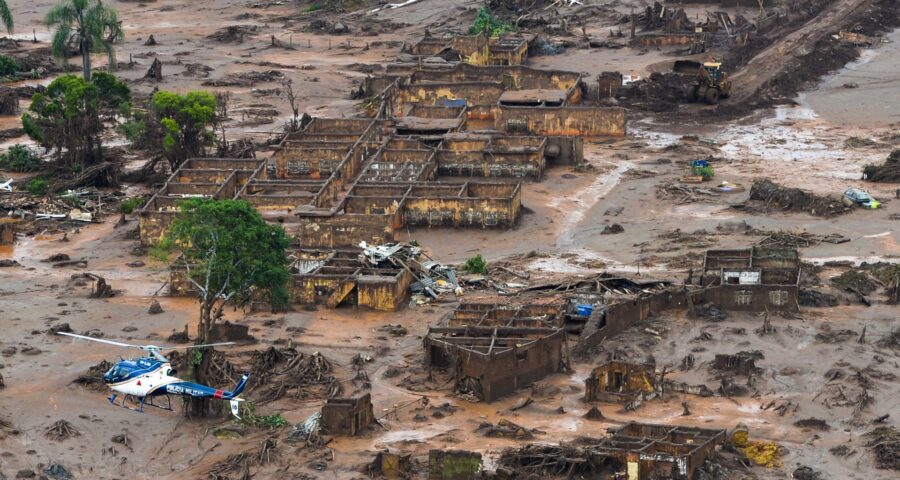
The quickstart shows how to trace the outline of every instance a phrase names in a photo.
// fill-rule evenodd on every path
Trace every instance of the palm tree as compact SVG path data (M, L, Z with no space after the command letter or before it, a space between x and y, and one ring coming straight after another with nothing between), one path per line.
M115 10L102 4L102 0L64 0L53 8L46 14L45 23L49 28L55 28L52 40L52 53L58 59L64 60L70 47L75 47L82 56L83 76L86 81L91 80L91 52L107 52L110 70L115 67L115 53L114 44L120 42L125 38Z
M5 0L0 0L0 20L5 26L8 32L11 33L13 29L13 18L10 10Z

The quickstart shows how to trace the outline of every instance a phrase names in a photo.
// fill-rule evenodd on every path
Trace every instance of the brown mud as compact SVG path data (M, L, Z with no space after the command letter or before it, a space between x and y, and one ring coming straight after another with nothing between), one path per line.
M895 110L872 110L852 98L829 102L834 82L815 83L862 54L873 58L832 76L843 79L868 65L895 66L900 60L895 45L849 46L830 37L842 29L877 36L896 26L896 1L836 0L822 4L810 18L799 14L769 37L734 55L736 95L715 107L679 104L671 91L638 100L662 103L670 113L654 114L651 107L630 113L628 137L585 140L586 169L554 167L522 190L528 212L512 230L416 229L401 233L397 240L415 240L443 262L461 263L476 254L537 279L588 276L605 270L641 279L662 278L679 283L700 266L706 248L745 248L779 233L792 238L848 237L846 244L814 240L800 245L803 260L819 267L800 315L770 318L775 333L758 335L762 317L734 312L715 322L673 311L648 320L572 362L572 372L555 374L494 403L472 403L452 393L450 384L425 379L422 339L429 325L441 324L461 299L508 300L488 292L473 292L389 314L351 307L271 313L227 310L225 319L246 326L259 343L227 350L237 369L253 369L254 351L293 349L305 359L323 355L344 395L371 393L378 425L360 437L337 437L325 446L290 444L289 429L254 429L225 419L185 420L181 413L150 409L142 414L109 405L104 390L75 382L92 367L129 353L43 333L65 322L76 332L99 331L107 337L142 343L164 343L171 334L196 330L196 301L157 295L167 278L166 268L135 247L135 217L118 227L116 215L92 224L54 224L21 234L14 245L0 245L0 259L18 263L0 268L0 350L11 353L0 358L0 476L61 464L76 478L207 478L211 469L236 478L246 469L256 478L361 478L376 453L386 450L411 454L423 479L429 449L466 449L483 453L489 465L496 465L504 449L524 445L515 435L484 436L478 427L505 420L528 430L533 442L550 443L605 435L607 429L630 421L723 428L745 423L753 437L781 445L783 467L740 467L727 478L786 478L803 463L832 478L892 479L897 456L883 447L897 436L900 350L898 308L885 302L886 281L860 263L900 263L900 200L893 198L898 184L862 182L862 167L881 163L897 146ZM128 39L119 52L120 74L142 95L156 88L183 91L203 88L231 92L233 103L229 134L264 141L291 115L278 90L286 77L300 93L300 110L314 116L353 116L359 108L349 95L367 75L359 66L393 62L401 44L425 33L464 32L482 2L427 0L375 13L354 8L376 2L326 2L329 8L306 12L307 2L251 2L232 0L115 2ZM728 397L671 393L629 412L615 404L583 402L584 382L594 367L611 358L654 362L671 373L670 380L719 388L721 377L710 369L717 353L761 350L760 376L737 380L748 395ZM584 37L607 39L639 2L561 8L556 17L526 19L557 42L571 42L565 53L532 57L528 66L582 71L592 76L611 69L646 77L681 56L658 49L577 47ZM885 204L878 210L851 209L834 216L815 216L803 211L734 208L751 200L753 183L761 178L820 197L838 198L846 187L862 186ZM278 368L279 374L247 389L261 414L279 413L293 426L319 410L335 382L307 383ZM21 43L49 38L39 19L55 0L10 1ZM716 176L687 195L660 196L666 185L678 185L695 158L710 158ZM851 91L875 99L896 74L895 67ZM102 277L117 294L108 298L91 298L86 273ZM57 253L87 263L56 267L42 260ZM161 61L161 82L140 80L156 58ZM737 193L708 193L723 180L746 187ZM21 126L15 116L0 117L3 129ZM534 2L496 2L509 12ZM260 108L273 123L246 121ZM873 306L864 306L848 286L865 294ZM726 10L752 17L756 6ZM705 6L687 6L688 15L705 13ZM614 224L624 231L615 235L600 235ZM128 187L128 195L146 193L146 187ZM596 406L603 418L584 418ZM863 391L872 399L857 409ZM357 354L373 359L354 366ZM147 314L154 301L163 312ZM693 368L681 368L690 354ZM873 139L861 146L850 139Z

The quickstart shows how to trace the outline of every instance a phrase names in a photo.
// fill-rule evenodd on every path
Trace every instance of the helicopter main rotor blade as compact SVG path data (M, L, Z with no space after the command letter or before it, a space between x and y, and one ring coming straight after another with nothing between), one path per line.
M113 345L122 347L135 348L144 348L141 346L113 341L81 335L71 333L63 332L56 332L60 335L68 336L91 341Z
M235 345L235 342L221 342L223 343L218 343L195 345L173 346L158 347L161 350L171 350L182 349L203 348L219 346L224 346Z

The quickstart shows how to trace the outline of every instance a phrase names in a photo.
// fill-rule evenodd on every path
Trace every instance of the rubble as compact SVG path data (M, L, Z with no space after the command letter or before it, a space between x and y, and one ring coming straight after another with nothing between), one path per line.
M874 182L890 182L895 183L900 182L900 149L894 149L882 165L868 165L863 168L863 179Z
M77 377L72 383L78 384L90 389L99 391L103 391L107 389L103 376L108 371L113 367L113 364L105 360L104 360L99 363L89 368L86 373Z
M59 420L45 430L44 436L49 440L58 441L63 441L73 437L76 437L81 435L77 429L65 420Z
M487 422L481 424L475 431L487 437L493 437L510 438L518 440L524 440L533 438L535 430L523 427L502 417L495 426Z
M764 210L773 209L784 211L804 212L816 216L830 217L848 212L852 209L843 204L840 199L820 196L795 188L787 188L768 180L756 180L751 187L749 200L758 202L757 206L751 203L745 204L745 208L760 208Z
M214 41L225 43L243 43L246 37L250 37L254 36L258 33L259 27L256 25L231 25L218 30L207 38Z
M681 466L685 478L694 478L694 473L725 439L725 430L665 426L631 422L620 428L610 429L611 435L606 438L583 438L576 442L553 445L530 444L520 448L504 449L498 461L499 465L521 475L548 476L567 475L578 475L586 478L610 476L628 470L637 475L646 474L668 465L677 464Z
M878 468L887 470L900 471L900 432L894 427L878 427L865 435L868 439L866 445L873 453Z
M878 287L876 283L865 272L858 270L848 270L840 275L829 280L834 286L847 291L867 295L873 293Z

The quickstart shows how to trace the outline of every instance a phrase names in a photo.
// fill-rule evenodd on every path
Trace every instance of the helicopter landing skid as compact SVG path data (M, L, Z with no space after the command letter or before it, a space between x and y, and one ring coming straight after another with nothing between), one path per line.
M117 394L112 394L107 400L113 405L141 413L143 413L144 406L148 406L170 411L174 411L172 404L170 395L165 394L166 401L166 405L155 404L152 397L137 397L127 394L123 396L120 404L116 404ZM130 403L136 406L133 407L128 405Z

